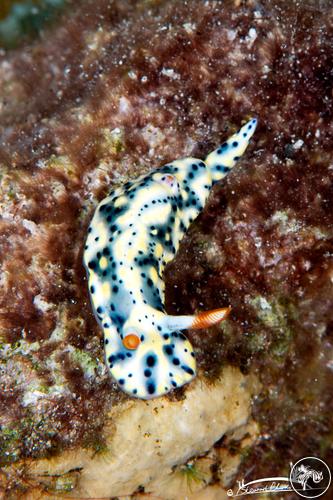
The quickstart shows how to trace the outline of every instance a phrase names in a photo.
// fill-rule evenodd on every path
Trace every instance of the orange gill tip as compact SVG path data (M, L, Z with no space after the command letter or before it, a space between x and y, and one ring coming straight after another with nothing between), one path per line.
M218 323L225 319L229 315L231 311L231 307L230 306L226 308L221 308L203 312L196 315L193 322L191 326L192 329L200 329L209 327Z
M140 341L139 337L135 334L127 334L129 335L125 336L123 340L122 340L124 347L130 350L134 350L137 349L141 341Z

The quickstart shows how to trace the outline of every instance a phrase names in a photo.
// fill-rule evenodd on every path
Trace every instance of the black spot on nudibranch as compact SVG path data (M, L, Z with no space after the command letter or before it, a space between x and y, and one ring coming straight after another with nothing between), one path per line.
M216 165L215 169L218 171L226 172L230 170L228 167L221 165Z
M181 363L180 362L178 358L173 358L173 360L172 361L175 366L177 366Z
M222 154L225 149L227 149L228 145L226 142L224 143L223 143L217 151L217 154Z
M155 391L155 384L151 383L148 383L147 386L147 390L149 394L153 394Z
M145 377L149 378L152 374L151 370L147 369L143 371L145 372L144 373Z
M238 141L234 141L232 144L232 145L234 148L238 146Z
M194 373L193 369L192 369L189 367L185 365L182 365L181 368L187 373L191 375L194 375Z
M155 365L156 361L156 357L152 355L149 355L146 360L147 366L152 367Z

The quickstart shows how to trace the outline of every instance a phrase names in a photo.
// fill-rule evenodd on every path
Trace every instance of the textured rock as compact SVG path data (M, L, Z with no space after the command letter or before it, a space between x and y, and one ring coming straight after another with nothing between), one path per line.
M239 166L212 194L209 203L184 240L179 253L166 274L168 312L185 313L232 304L233 313L223 327L189 335L199 355L200 380L216 380L229 364L258 377L264 386L253 405L253 414L260 428L260 436L244 453L232 443L240 459L239 478L251 469L251 478L288 473L289 462L309 454L332 461L332 324L333 223L332 112L333 10L330 2L190 1L87 1L74 7L52 28L19 50L0 54L0 284L1 387L0 396L0 453L4 496L26 494L33 489L26 464L31 460L70 453L81 455L105 452L113 438L104 434L109 413L128 406L128 398L117 390L104 367L101 335L90 309L82 263L82 247L87 226L97 202L115 185L175 158L191 155L204 157L250 114L259 117L259 126L254 142ZM74 470L54 486L56 492L70 490L80 474ZM173 393L165 402L171 409L189 394L186 390ZM216 457L228 447L222 439L215 447ZM222 479L217 473L210 481L219 485ZM232 414L226 430L235 426ZM178 463L187 458L180 453Z
M198 380L187 392L184 401L170 403L163 397L149 402L134 400L115 408L108 416L109 424L104 429L107 450L102 454L93 456L91 451L83 452L71 451L63 453L60 458L38 462L30 467L30 478L31 482L41 477L59 475L65 477L67 472L77 469L83 470L77 479L73 493L74 497L80 496L91 498L131 494L143 486L149 491L151 482L164 476L170 475L173 467L186 462L192 457L206 452L225 434L247 423L250 415L250 403L254 388L252 378L245 377L235 368L225 369L223 378L210 387Z

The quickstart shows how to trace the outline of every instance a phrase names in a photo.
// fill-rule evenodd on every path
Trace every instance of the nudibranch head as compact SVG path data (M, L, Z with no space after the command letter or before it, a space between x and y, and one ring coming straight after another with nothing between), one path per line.
M196 370L196 363L192 346L184 334L178 331L171 332L155 325L148 328L143 325L133 333L123 336L123 339L114 337L114 342L105 342L106 361L112 375L122 390L135 397L147 399L162 395L189 382L194 378Z

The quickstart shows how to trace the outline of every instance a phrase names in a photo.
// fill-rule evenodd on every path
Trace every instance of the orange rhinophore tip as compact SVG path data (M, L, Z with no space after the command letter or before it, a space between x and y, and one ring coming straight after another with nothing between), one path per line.
M190 328L197 329L206 328L213 325L218 323L225 319L229 314L231 310L232 307L222 308L204 312L197 314Z
M134 350L137 349L140 343L140 341L139 337L135 334L129 334L123 339L123 343L124 347L130 350Z

